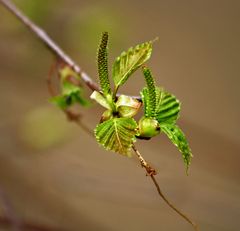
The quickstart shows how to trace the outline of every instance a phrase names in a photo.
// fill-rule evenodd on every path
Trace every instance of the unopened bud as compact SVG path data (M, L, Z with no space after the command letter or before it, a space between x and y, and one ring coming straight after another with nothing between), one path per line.
M160 133L160 127L158 121L156 119L143 117L143 118L140 119L139 124L139 137L148 138L154 137Z
M117 110L120 116L123 117L132 117L137 114L138 111L141 106L141 102L138 101L138 100L128 96L122 95L120 95L116 103Z

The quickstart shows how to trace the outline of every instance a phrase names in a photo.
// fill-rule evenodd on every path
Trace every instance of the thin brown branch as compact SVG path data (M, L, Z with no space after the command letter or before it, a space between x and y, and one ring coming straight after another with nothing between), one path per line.
M0 4L1 3L13 14L41 41L57 58L62 60L62 61L68 65L80 76L83 81L92 91L97 90L95 91L100 91L100 89L98 85L88 76L88 74L83 71L82 70L80 66L76 64L76 62L67 55L49 36L43 29L38 26L33 22L25 15L9 0L0 0ZM132 96L132 97L137 99L141 101L141 97L137 96Z
M36 224L31 222L22 222L21 225L21 230L24 231L63 231L65 230L61 229L45 226L40 224ZM3 227L11 227L12 223L12 221L7 217L0 216L0 226Z
M80 75L82 79L91 90L100 90L97 84L84 72L81 69L61 48L51 39L45 31L34 23L25 15L9 0L0 0L1 3L12 13L26 26L27 26L29 30L35 34L47 47L55 56L59 58L71 67L74 71Z
M75 122L78 126L82 128L83 130L84 131L89 134L89 135L93 137L93 133L91 129L84 124L81 119L81 114L77 113L74 112L69 109L65 109L67 110L63 110L67 117L69 121Z
M4 212L6 216L9 220L9 224L12 228L13 231L22 231L20 219L18 217L14 209L13 208L12 204L6 194L4 190L0 186L0 199L2 203L4 211Z
M150 166L137 149L133 144L133 149L139 160L140 160L141 166L145 168L147 175L149 175L151 178L156 188L159 195L167 204L170 207L176 212L189 223L192 225L195 231L199 231L198 227L195 222L194 222L186 215L174 206L166 197L162 192L159 185L154 176L155 175L157 174L156 170Z
M49 94L53 97L57 95L57 93L53 86L52 79L52 78L54 75L54 73L57 67L58 63L57 61L54 61L51 66L48 73L47 80L47 85Z
M11 203L4 190L0 186L0 200L3 207L4 216L2 215L0 215L0 228L7 227L14 231L64 231L62 230L53 228L29 222L23 222L17 215Z

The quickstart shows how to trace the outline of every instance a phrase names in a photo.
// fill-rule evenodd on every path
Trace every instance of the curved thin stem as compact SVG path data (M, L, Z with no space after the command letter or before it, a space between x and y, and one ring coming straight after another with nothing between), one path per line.
M22 222L21 225L21 230L28 231L65 231L62 229L56 228L40 225L42 224L37 224L29 222ZM12 225L12 221L7 217L0 216L0 226L7 227L11 226Z
M22 231L22 224L13 207L11 203L6 194L2 188L1 186L0 189L0 199L2 203L6 217L9 221L9 225L11 226L13 231Z
M83 71L80 66L76 64L76 62L67 55L49 36L45 31L34 23L25 15L9 0L0 0L0 4L1 2L5 7L7 9L21 21L31 32L35 34L40 41L58 58L68 65L80 76L83 81L92 91L97 90L95 91L100 91L100 89L98 85L88 76L88 74ZM141 97L137 96L130 96L140 101L141 101Z
M149 165L137 149L133 144L133 147L132 147L135 153L139 159L142 167L144 167L147 173L151 178L157 190L159 195L167 204L170 207L176 212L189 223L192 225L195 231L199 231L197 224L194 222L186 215L174 206L166 197L162 192L159 185L154 176L155 175L157 174L156 170Z
M151 178L155 185L157 189L158 193L167 204L175 211L181 216L189 223L193 226L196 231L199 231L197 224L190 219L190 218L178 209L170 202L169 201L162 192L159 185L156 180L154 176L155 175L150 175Z
M57 95L57 93L53 86L52 82L52 78L57 67L57 61L54 61L50 67L47 78L47 85L49 94L53 97Z
M78 126L91 136L94 137L92 130L83 123L81 119L81 114L77 113L74 112L68 109L67 110L63 110L67 117L69 121L75 122Z

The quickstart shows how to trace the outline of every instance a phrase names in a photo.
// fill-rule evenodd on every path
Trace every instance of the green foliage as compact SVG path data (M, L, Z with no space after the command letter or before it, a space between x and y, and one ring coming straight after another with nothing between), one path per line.
M150 70L146 67L144 67L143 72L147 85L141 92L141 94L144 106L144 116L139 122L139 136L143 138L150 138L159 134L159 129L167 135L174 145L176 145L182 154L185 165L188 171L192 154L185 136L178 126L175 123L179 116L180 108L180 103L175 96L167 92L163 89L155 86L155 82L152 75Z
M112 76L115 86L114 93L111 92L108 74L107 55L107 45L108 37L107 33L103 33L98 53L98 69L101 88L103 93L94 91L90 97L95 100L106 109L101 118L101 123L97 125L95 132L96 140L107 150L111 150L118 153L129 156L130 154L130 149L135 141L136 137L144 139L150 139L155 136L160 134L161 131L165 133L182 154L186 169L188 169L191 161L192 154L184 134L176 124L180 110L180 103L175 96L156 86L155 81L149 68L145 67L142 68L143 74L146 81L146 85L141 92L142 100L144 107L144 116L139 120L138 125L132 117L136 115L139 110L141 103L132 97L121 95L116 99L116 93L119 87L125 83L132 74L150 58L152 51L152 42L143 43L122 53L114 62L112 70Z
M178 99L173 95L167 92L163 89L157 88L157 97L156 102L157 100L156 107L156 117L159 123L171 123L169 124L175 123L179 116L180 108L180 103Z
M131 118L114 118L106 121L102 123L98 124L95 130L95 135L97 140L106 150L110 150L127 156L131 156L131 148L136 139L135 136L136 134L137 124L135 120Z
M113 65L112 75L115 85L114 95L111 92L108 74L107 55L107 45L108 37L107 33L103 33L103 34L98 52L98 67L99 77L102 93L94 91L91 96L91 98L97 101L101 105L107 109L103 114L101 118L101 123L95 128L95 135L97 140L105 149L110 150L129 156L131 147L136 138L137 130L137 123L132 117L137 113L141 105L139 101L128 96L122 95L116 99L116 93L119 87L125 83L131 74L135 71L145 62L149 59L152 51L152 42L149 42L138 45L134 48L130 48L127 52L123 52L115 61Z
M191 161L192 155L192 153L186 138L184 134L178 126L174 124L163 123L163 124L159 125L161 126L161 130L167 135L174 145L178 147L179 150L182 154L184 162L186 166L186 171L188 174L188 169Z
M165 122L166 123L175 123L179 115L180 107L180 103L176 98L175 96L167 92L163 89L155 86L155 82L152 75L150 69L144 66L143 71L143 72L147 85L141 92L142 99L144 104L144 113L145 117L150 117L155 118L157 119L159 123Z
M37 150L41 150L49 148L62 143L74 132L69 126L68 121L66 121L64 116L57 111L55 108L44 105L40 106L38 106L31 109L31 110L24 114L19 127L19 136L24 143L28 146Z
M117 89L126 82L130 75L131 75L142 65L150 58L152 51L152 43L151 41L136 46L136 47L132 48L132 47L126 52L122 52L122 54L118 57L116 59L113 65L112 72L113 79L115 84L115 88Z
M107 95L111 93L110 85L109 81L108 72L108 65L107 48L108 38L108 34L107 32L103 32L101 42L98 51L98 71L100 83L101 89L102 90L104 95Z
M83 96L83 88L79 85L80 78L70 67L66 66L64 68L59 71L61 88L61 94L53 97L49 101L56 105L60 108L64 110L73 105L77 103L83 106L89 106L90 102L86 99Z

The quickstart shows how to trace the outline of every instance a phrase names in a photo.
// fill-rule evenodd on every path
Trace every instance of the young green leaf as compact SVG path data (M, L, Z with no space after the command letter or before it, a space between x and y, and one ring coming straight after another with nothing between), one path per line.
M126 82L130 75L134 72L143 64L150 58L152 51L152 43L151 41L135 46L137 47L131 48L126 52L122 52L122 54L118 57L116 59L113 65L112 72L113 79L115 84L115 88L117 89Z
M61 93L58 95L51 98L50 101L51 102L56 105L62 109L66 109L66 108L71 106L76 103L78 103L83 106L89 106L90 102L86 99L83 96L83 89L80 85L79 80L80 82L80 77L68 66L66 66L59 70L61 89Z
M49 99L49 102L53 103L55 105L61 109L63 109L63 110L70 106L70 104L68 98L64 96L60 95L53 97Z
M162 89L158 88L156 88L156 96L157 94L156 101L156 110L155 114L156 118L160 124L163 123L168 123L172 124L175 123L179 116L180 108L180 103L176 98L175 96L167 92Z
M109 83L108 68L108 60L107 49L108 37L108 33L106 32L105 31L102 35L101 42L99 46L98 53L97 58L98 56L98 71L100 83L101 89L103 92L103 93L105 96L111 93L110 82Z
M67 94L63 94L52 97L49 101L57 106L62 109L65 109L71 106L76 103L78 103L83 106L90 106L90 102L82 96L80 89L77 90L79 91L74 91Z
M131 148L136 139L135 136L136 134L137 124L135 120L131 118L113 118L102 123L98 124L95 130L95 136L97 140L106 150L110 150L127 156L131 156Z
M79 93L81 88L82 87L72 84L74 83L69 82L69 80L65 79L66 80L62 80L61 83L61 91L62 95L66 95L67 96L72 94Z
M160 123L161 130L167 135L174 145L178 147L179 150L182 154L183 159L186 166L186 171L188 174L188 171L192 156L192 153L186 138L184 134L178 126L174 124L162 123L161 125Z

